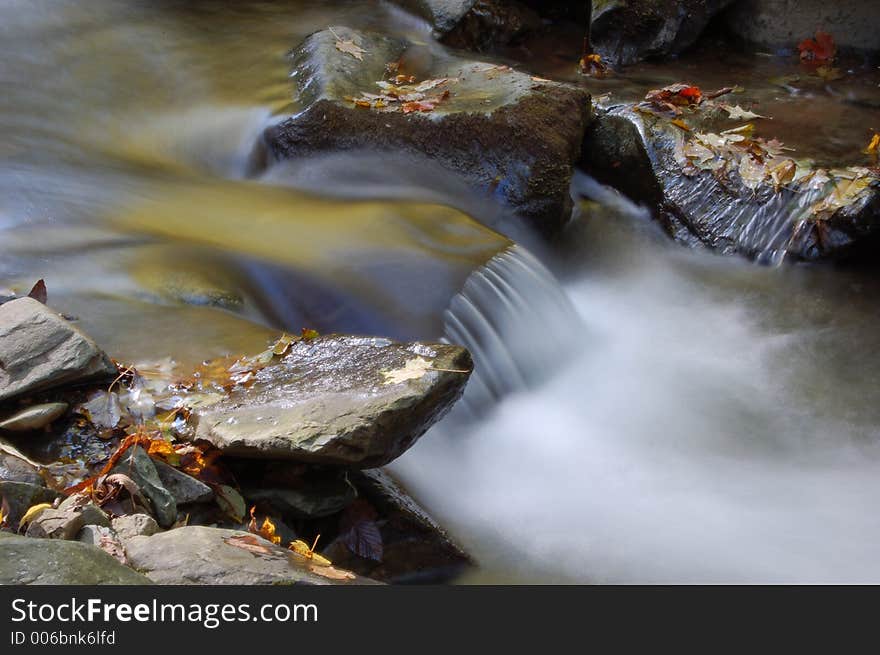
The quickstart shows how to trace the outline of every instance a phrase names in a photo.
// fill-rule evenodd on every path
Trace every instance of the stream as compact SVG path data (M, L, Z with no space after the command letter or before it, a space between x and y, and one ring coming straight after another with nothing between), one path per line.
M880 515L874 505L880 493L880 289L875 272L802 265L763 266L673 244L641 209L585 177L576 179L582 214L555 251L527 234L505 233L506 212L431 163L353 153L268 166L258 140L265 126L296 109L284 54L310 32L340 23L428 40L430 28L384 2L241 2L8 0L0 9L0 287L23 289L45 277L51 306L69 314L117 360L140 362L171 357L185 365L224 354L259 352L279 329L378 334L401 339L447 339L470 347L478 366L462 403L391 468L481 564L463 582L880 582ZM781 137L803 138L804 153L832 166L861 142L865 124L877 111L849 101L877 85L876 74L840 98L817 94L809 112L794 111L796 94L767 81L786 72L765 58L730 64L697 52L694 59L639 66L628 77L596 84L595 95L660 87L695 69L706 87L721 86L728 72L771 112L778 112ZM534 73L566 77L554 55L535 49Z

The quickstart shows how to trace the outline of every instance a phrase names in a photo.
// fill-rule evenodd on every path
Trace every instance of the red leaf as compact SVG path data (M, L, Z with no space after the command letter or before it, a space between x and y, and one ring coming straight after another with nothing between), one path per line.
M809 38L802 41L798 46L801 60L806 61L828 61L833 60L836 54L836 46L831 35L822 31L817 31L814 38Z
M32 298L43 304L47 304L47 289L44 280L39 279L28 294L28 297Z

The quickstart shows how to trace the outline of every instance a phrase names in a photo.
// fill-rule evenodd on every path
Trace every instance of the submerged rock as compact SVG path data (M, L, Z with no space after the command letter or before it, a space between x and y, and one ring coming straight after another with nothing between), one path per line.
M593 0L591 34L593 47L608 61L622 65L630 64L646 58L680 53L694 43L714 15L730 4L733 0Z
M726 23L733 33L748 42L773 51L794 50L802 40L812 36L817 29L831 34L837 46L847 50L880 52L880 33L877 28L880 23L880 3L862 0L838 0L831 2L823 0L766 0L738 0L724 16Z
M627 104L601 112L587 136L582 165L592 176L651 208L668 232L677 240L690 245L704 245L726 254L740 254L765 263L778 263L787 257L803 260L835 259L857 254L880 238L880 188L870 170L856 167L826 171L788 158L782 144L724 131L732 125L729 120L719 125L719 113L706 108L687 116L688 131L674 125L668 117L637 111ZM731 146L732 138L752 149ZM750 155L759 150L764 163Z
M391 461L408 449L431 425L442 417L462 394L473 364L467 349L446 344L398 343L387 339L345 336L326 336L294 343L283 357L257 373L251 386L235 388L225 400L193 411L191 419L196 423L194 438L206 440L229 455L256 458L271 458L358 468L376 467Z
M177 507L175 499L169 490L165 488L157 472L153 461L141 447L135 446L129 450L112 470L110 474L121 473L127 475L137 484L143 494L149 501L159 525L167 528L175 523L177 516Z
M23 394L64 385L115 377L117 370L107 355L87 336L56 313L38 301L25 297L0 304L0 402Z
M14 413L0 422L0 430L4 430L16 432L22 432L38 430L46 427L59 418L67 411L69 404L62 402L54 402L35 405Z
M125 566L97 547L79 542L29 538L0 532L0 584L17 585L37 584L42 585L91 585L95 584L134 585L151 584L149 579Z
M126 542L126 551L132 566L159 584L203 584L207 585L234 584L260 585L269 584L364 584L370 581L339 569L314 565L307 559L253 534L241 531L197 526L188 526L146 537L135 537Z
M456 174L462 175L470 184L508 204L516 213L547 234L567 223L573 209L568 188L584 130L591 119L589 95L581 88L531 77L504 66L468 60L389 37L336 27L312 35L293 54L293 75L304 110L265 131L265 140L275 157L282 160L317 153L357 149L423 155ZM395 88L387 86L394 75L386 71L386 64L403 61L396 70L405 77L412 76L415 82ZM351 42L357 55L340 51L335 45Z

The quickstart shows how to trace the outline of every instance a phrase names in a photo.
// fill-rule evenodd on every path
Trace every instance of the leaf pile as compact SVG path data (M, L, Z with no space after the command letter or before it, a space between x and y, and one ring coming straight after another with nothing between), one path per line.
M449 84L458 80L454 78L439 78L429 79L416 83L414 76L396 75L391 81L383 80L376 82L381 92L377 93L361 92L359 97L347 97L346 100L353 103L356 107L393 112L399 111L406 114L416 112L431 112L442 102L450 97Z

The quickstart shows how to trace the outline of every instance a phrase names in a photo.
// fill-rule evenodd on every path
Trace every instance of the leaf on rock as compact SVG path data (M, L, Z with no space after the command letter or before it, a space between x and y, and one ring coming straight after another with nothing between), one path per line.
M29 508L22 517L19 523L19 531L24 526L31 522L47 509L51 509L52 505L49 503L40 503Z
M814 38L809 38L802 41L798 46L801 60L806 62L817 61L828 61L833 60L836 54L836 46L831 35L823 31L817 31Z
M272 549L265 544L260 542L255 535L236 535L224 538L224 542L230 545L257 555L267 555L272 554Z
M315 567L330 567L333 562L314 551L320 536L319 534L314 541L311 547L305 542L301 540L296 540L290 543L288 547L294 553L309 560Z
M88 402L82 405L80 409L96 428L100 430L111 430L116 428L120 423L123 413L117 392L108 392L103 390L95 393Z
M426 373L432 370L431 364L427 359L417 356L407 361L403 368L397 369L380 371L385 380L385 384L396 384L423 377Z
M335 44L336 49L342 52L350 55L359 61L363 61L363 55L367 52L351 40L347 39L342 39L337 37Z
M874 133L868 145L862 152L867 155L871 157L876 161L878 157L878 150L880 150L880 133Z
M34 285L28 294L28 297L32 298L43 304L47 304L47 289L44 280L40 278Z

